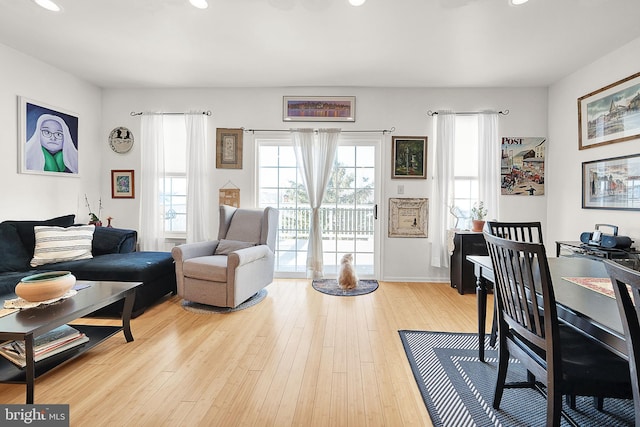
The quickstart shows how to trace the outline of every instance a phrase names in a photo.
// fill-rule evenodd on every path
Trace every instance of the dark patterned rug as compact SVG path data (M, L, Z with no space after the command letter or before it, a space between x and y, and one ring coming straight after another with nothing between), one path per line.
M263 288L244 302L234 308L226 307L220 307L197 303L192 301L182 300L182 306L185 310L196 313L201 314L229 313L245 309L254 306L263 300L267 294L267 290Z
M367 294L375 291L378 287L378 280L359 280L356 288L349 290L344 290L339 287L336 279L317 279L312 282L313 288L320 292L331 295L338 296L354 296Z
M412 331L399 331L410 365L432 421L435 427L464 426L506 426L513 427L545 426L546 400L540 393L532 389L505 389L499 411L492 408L492 403L497 371L497 351L486 344L485 363L478 360L478 343L477 334ZM634 409L632 400L605 398L603 412L597 411L593 404L593 399L588 397L576 397L576 410L570 409L565 403L564 410L579 426L632 426L634 421ZM513 359L508 371L507 382L526 380L526 371L518 361ZM571 425L563 416L562 426Z

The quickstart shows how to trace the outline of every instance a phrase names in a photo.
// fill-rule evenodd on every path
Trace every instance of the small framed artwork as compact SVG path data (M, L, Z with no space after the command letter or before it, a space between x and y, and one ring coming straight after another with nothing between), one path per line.
M640 138L640 72L639 72L581 97L578 100L579 150Z
M294 96L283 96L283 121L317 121L340 122L355 122L355 96L319 96L315 97L309 96L300 97Z
M23 97L18 97L19 118L18 133L19 173L41 174L56 176L68 176L77 177L79 172L78 139L78 126L79 122L77 114Z
M640 155L626 156L586 162L582 162L582 208L621 210L640 210Z
M242 156L243 134L243 129L217 128L216 131L216 168L231 169L242 169Z
M408 178L419 179L426 179L427 137L399 136L392 136L392 179Z
M134 170L111 170L111 184L112 198L135 198L135 193Z
M389 198L389 228L388 233L389 237L397 237L424 238L428 237L428 198Z

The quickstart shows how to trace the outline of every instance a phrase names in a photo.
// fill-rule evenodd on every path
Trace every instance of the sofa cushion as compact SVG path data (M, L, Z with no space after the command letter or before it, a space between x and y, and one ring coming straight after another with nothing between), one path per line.
M54 265L57 270L70 270L80 280L125 281L133 281L150 282L160 277L166 276L175 277L175 268L173 259L170 252L162 252L142 251L144 252L121 253L107 254L88 259L63 262L45 266L51 269Z
M17 230L23 245L28 254L29 259L32 258L35 246L35 241L34 226L53 226L68 227L74 224L75 217L74 213L69 215L61 216L46 220L12 220L4 221L3 224L12 224Z
M10 224L2 223L0 226L0 273L16 271L23 271L29 269L29 263L30 257L23 245L17 230L15 226Z
M108 227L96 227L92 244L92 252L94 257L105 254L112 253L127 253L135 251L137 240L137 233L135 230L131 230Z
M239 241L223 239L221 239L218 244L215 250L214 255L226 255L237 250L248 248L256 245L255 243Z
M35 240L35 246L34 255L31 261L30 265L34 267L42 265L74 260L88 259L93 257L91 250L95 225L86 225L84 226L65 227L43 226L34 226Z

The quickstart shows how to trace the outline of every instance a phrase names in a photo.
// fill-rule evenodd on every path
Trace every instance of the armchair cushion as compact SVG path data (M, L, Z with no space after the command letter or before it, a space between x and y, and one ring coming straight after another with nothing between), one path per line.
M214 253L216 255L227 255L232 252L242 249L249 248L247 247L255 246L255 243L240 241L233 240L221 239L218 244Z
M212 256L207 256L190 259L183 263L183 274L188 277L196 279L217 282L227 282L227 257L220 255L214 255Z

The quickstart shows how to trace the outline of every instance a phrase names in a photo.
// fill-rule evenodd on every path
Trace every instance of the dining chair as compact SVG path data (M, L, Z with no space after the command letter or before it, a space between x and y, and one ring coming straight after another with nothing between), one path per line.
M640 272L632 269L610 260L605 260L604 263L611 280L613 287L624 330L629 362L628 363L631 376L635 413L636 426L640 425L640 376L639 365L637 359L640 355Z
M486 227L487 232L494 236L500 237L515 241L535 243L543 243L542 227L540 221L522 222L510 222L488 221ZM497 339L497 314L494 303L494 313L489 345L494 347Z
M558 321L556 302L545 249L542 243L519 242L494 236L485 231L485 237L495 276L494 290L498 307L498 369L493 404L494 409L499 409L505 388L533 387L544 394L547 400L546 411L546 426L559 426L562 413L562 395L626 398L632 398L632 393L628 362L569 326ZM516 383L505 383L510 357L516 357L527 370L527 381Z

